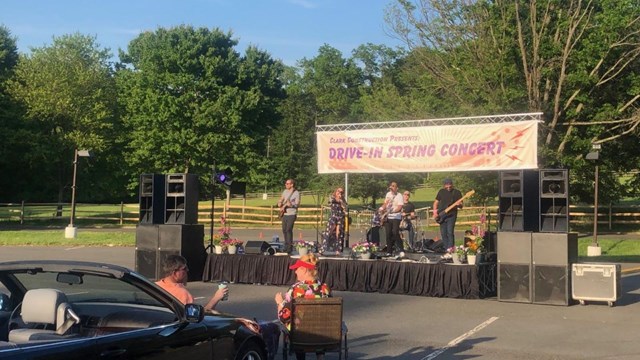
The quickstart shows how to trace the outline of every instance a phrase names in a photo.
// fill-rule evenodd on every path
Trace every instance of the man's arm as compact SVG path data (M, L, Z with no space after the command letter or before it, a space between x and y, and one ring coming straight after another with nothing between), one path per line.
M439 201L440 200L436 199L433 204L433 217L435 218L438 214L438 209Z

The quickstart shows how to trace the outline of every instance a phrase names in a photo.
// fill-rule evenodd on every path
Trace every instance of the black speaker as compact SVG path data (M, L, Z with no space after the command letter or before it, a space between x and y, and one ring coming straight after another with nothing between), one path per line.
M570 292L571 286L571 281L570 266L560 266L538 265L533 265L533 303L551 305L569 305L571 298Z
M201 281L206 259L206 254L204 246L204 225L154 225L152 226L138 226L136 230L136 258L135 268L137 272L152 280L157 280L164 277L163 263L167 256L174 254L183 256L187 261L189 269L188 281Z
M246 182L233 181L230 186L229 188L230 192L230 194L234 195L246 195Z
M569 182L567 169L557 169L555 170L547 169L545 170L540 170L540 209L539 232L569 232L569 194L568 190Z
M275 254L275 250L271 248L271 246L266 241L247 241L244 246L244 254L267 254L271 255Z
M164 224L197 224L198 220L198 198L199 194L198 185L198 177L194 174L168 174L166 177L165 209Z
M538 188L539 172L536 170L518 170L516 171L503 171L500 173L499 194L499 213L498 230L503 231L538 231L539 227L539 205Z
M483 243L484 251L489 253L493 252L497 252L497 234L496 232L486 231L483 237Z
M498 300L500 301L519 302L528 303L532 302L531 273L531 264L508 264L498 263Z
M139 192L139 224L164 224L164 219L165 203L164 199L165 185L165 176L161 174L142 174L140 177Z

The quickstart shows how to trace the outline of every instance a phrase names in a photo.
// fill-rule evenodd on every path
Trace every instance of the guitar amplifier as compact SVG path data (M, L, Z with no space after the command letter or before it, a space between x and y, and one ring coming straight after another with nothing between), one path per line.
M609 306L613 306L621 295L621 269L620 264L592 263L574 263L572 266L572 295L573 299L578 300L583 306L586 301L598 301L607 302Z

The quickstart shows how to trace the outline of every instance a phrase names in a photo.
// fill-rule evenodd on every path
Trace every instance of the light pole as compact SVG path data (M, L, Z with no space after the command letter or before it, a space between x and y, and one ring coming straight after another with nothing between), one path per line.
M591 245L587 249L587 256L601 256L601 249L599 246L597 236L598 214L598 194L599 172L598 159L599 161L599 152L601 148L601 144L592 144L592 151L586 155L586 159L594 161L595 165L595 171L594 194L594 216L593 237L593 241Z
M90 151L86 150L81 150L75 149L74 154L73 168L72 191L71 209L70 222L65 231L65 238L76 238L77 234L77 229L74 225L75 211L75 205L76 183L78 157L91 157Z

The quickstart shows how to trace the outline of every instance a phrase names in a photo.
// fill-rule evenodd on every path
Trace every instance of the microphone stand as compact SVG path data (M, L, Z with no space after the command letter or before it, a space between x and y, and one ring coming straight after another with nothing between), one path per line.
M209 244L205 250L205 252L209 251L209 253L213 253L214 247L213 243L214 229L214 215L215 193L215 161L212 167L212 192L211 211L210 215L211 219L210 230L210 239Z

